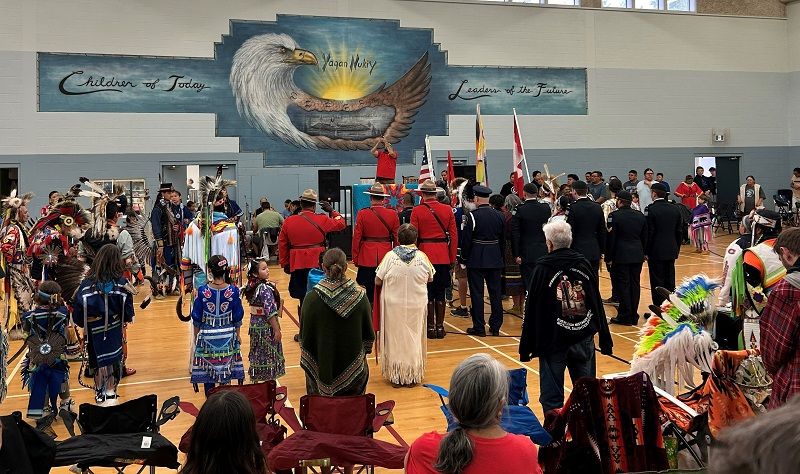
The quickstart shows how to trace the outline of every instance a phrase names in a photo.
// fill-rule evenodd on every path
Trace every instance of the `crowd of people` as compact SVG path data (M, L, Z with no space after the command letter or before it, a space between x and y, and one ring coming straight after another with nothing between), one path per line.
M84 332L85 374L90 374L97 404L116 404L119 379L136 371L126 366L126 326L134 321L133 297L149 263L155 297L194 295L190 316L181 318L191 322L191 383L207 393L217 385L274 380L286 374L280 316L284 299L271 279L269 263L276 260L289 277L288 294L299 303L301 366L306 376L306 393L330 396L364 395L369 380L368 353L378 352L381 374L396 388L417 386L424 379L428 340L447 337L445 315L472 319L466 333L474 337L500 336L503 324L503 298L513 299L511 311L525 319L518 349L521 362L539 358L540 402L545 413L564 406L564 377L596 377L595 335L604 356L614 352L609 325L638 326L641 271L647 261L652 304L659 307L675 286L675 262L688 237L699 252L708 252L716 190L715 169L707 177L700 166L675 189L673 201L663 175L647 167L642 181L632 169L625 183L613 176L606 182L601 171L586 172L586 181L571 173L563 185L536 170L517 196L516 172L497 195L489 187L463 179L426 180L404 198L401 212L384 206L392 151L387 142L385 151L374 149L385 175L367 191L371 205L359 211L353 222L352 253L356 279L349 278L346 253L328 244L329 234L346 229L346 219L309 188L295 200L286 200L281 214L264 198L252 218L252 229L258 236L250 260L240 243L242 211L225 189L234 183L207 177L199 210L192 211L168 182L162 185L150 219L155 239L150 263L134 251L137 215L128 216L127 230L117 225L126 205L123 191L94 190L92 214L77 204L77 187L65 195L55 194L30 233L25 226L29 195L5 199L2 241L7 287L16 306L8 310L11 326L19 326L31 348L57 338L58 350L44 358L29 350L22 373L30 395L27 417L52 421L56 408L72 413L69 385L69 344L81 346L69 329L74 325ZM743 235L728 247L720 303L744 321L744 337L755 333L768 371L776 377L770 408L778 408L800 389L796 310L800 248L800 229L780 233L781 215L763 208L764 190L749 176L739 193ZM508 434L499 425L509 389L504 367L488 355L478 353L458 365L451 378L450 409L459 426L447 435L428 433L412 444L407 460L407 472L537 471L537 449L529 438ZM200 472L221 460L210 459L204 446L227 440L236 431L247 438L237 457L221 461L249 472L267 472L251 429L252 413L237 393L223 391L207 398L194 427L214 436L194 436L183 472ZM611 276L612 290L605 300L600 293L601 265ZM246 325L251 347L246 361L242 353L242 325ZM604 306L617 306L616 316L607 320ZM220 414L231 417L226 423L213 423ZM485 292L491 309L485 317ZM251 314L245 321L245 301ZM246 280L237 286L242 271Z

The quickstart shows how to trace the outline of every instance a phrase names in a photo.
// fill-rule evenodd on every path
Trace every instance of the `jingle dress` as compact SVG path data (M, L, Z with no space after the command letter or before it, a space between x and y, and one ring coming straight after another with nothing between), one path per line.
M68 385L68 377L69 367L66 355L66 343L65 332L69 317L69 310L64 305L50 312L49 308L41 307L22 315L22 325L26 341L29 345L29 352L26 356L22 366L21 372L23 387L28 387L30 394L27 412L27 417L37 419L42 417L45 401L48 397L52 407L57 407L57 397ZM30 342L31 337L38 340L34 343Z
M243 381L245 377L240 344L236 331L242 324L244 313L238 288L232 285L218 290L205 285L198 289L198 294L194 302L191 316L194 327L199 329L195 347L191 375L191 381L197 391L197 384L226 384L233 380Z
M260 382L277 379L285 374L285 361L282 348L282 342L273 342L274 332L269 322L273 318L279 318L279 305L276 295L277 291L272 284L262 281L256 288L254 295L250 302L251 317L249 330L250 346L248 357L250 365L249 374L251 382Z

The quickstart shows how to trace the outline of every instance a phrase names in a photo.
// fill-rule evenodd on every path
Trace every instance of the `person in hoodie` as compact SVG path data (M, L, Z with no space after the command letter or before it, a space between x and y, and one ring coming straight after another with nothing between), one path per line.
M613 344L593 268L583 255L571 249L572 235L570 225L563 221L554 221L543 226L548 253L537 260L531 279L519 348L520 360L526 363L538 356L540 369L540 401L544 412L562 407L564 403L564 372L568 367L573 384L580 376L596 377L596 367L594 335L599 333L600 353L611 356Z

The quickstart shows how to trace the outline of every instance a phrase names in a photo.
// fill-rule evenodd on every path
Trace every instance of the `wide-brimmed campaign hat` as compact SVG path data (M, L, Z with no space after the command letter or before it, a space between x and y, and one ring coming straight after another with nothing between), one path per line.
M170 192L174 190L173 185L172 183L161 183L160 185L159 192Z
M380 197L388 197L390 194L386 194L383 185L380 183L376 183L369 189L363 193L373 196Z
M304 191L303 192L299 198L300 200L312 202L318 202L318 196L316 191L312 189L308 189Z
M417 192L426 193L436 193L437 191L437 187L434 182L429 179L427 179L417 188Z

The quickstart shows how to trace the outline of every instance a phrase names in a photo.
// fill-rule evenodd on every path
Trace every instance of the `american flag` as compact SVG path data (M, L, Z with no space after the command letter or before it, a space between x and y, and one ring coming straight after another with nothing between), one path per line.
M430 157L430 145L428 137L426 135L425 143L425 147L423 151L423 155L420 172L418 183L421 184L426 180L430 180L435 182L435 175Z

